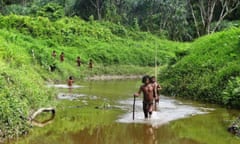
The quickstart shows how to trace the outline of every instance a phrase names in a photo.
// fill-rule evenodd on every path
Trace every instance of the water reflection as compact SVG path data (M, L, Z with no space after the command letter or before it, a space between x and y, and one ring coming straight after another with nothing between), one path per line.
M77 133L72 134L70 139L72 139L71 143L74 144L80 144L78 143L87 144L161 144L159 143L166 144L170 143L175 144L173 143L180 144L201 144L193 140L185 138L179 138L175 136L173 132L169 131L169 129L168 128L164 126L159 128L155 128L151 125L147 124L113 124L113 125L95 128L93 129L84 129L84 130Z
M147 144L157 144L157 141L154 129L152 125L147 124L145 125L144 126L144 133L145 131L144 136L144 143Z
M150 125L138 125L138 126L129 124L131 125L114 124L109 126L100 127L93 129L85 129L82 131L73 135L72 134L74 142L77 142L89 144L114 144L118 143L125 144L131 143L132 144L138 144L142 143L147 144L154 144L157 142L156 139L155 132L152 126ZM136 127L140 131L136 132Z
M43 127L53 122L55 117L55 114L53 115L48 119L42 121L34 120L31 121L31 125L41 127Z
M55 117L55 109L53 108L42 108L40 109L34 113L31 117L32 117L32 121L31 119L30 124L34 126L43 127L53 122L53 121ZM51 113L51 116L50 117L40 121L41 120L37 120L36 117L39 117L37 116L43 113Z

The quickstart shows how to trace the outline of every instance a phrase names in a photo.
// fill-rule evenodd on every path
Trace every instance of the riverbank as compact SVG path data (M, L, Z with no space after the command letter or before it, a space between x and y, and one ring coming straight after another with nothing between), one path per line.
M131 79L138 79L142 77L142 75L96 75L94 76L85 78L85 80L116 80Z
M233 115L232 110L228 110L221 108L205 104L201 104L191 101L177 100L171 97L166 97L162 96L159 104L158 111L154 111L151 120L145 120L142 110L142 97L136 98L135 109L135 121L132 120L132 109L133 99L132 95L138 88L140 82L137 80L127 80L118 80L96 81L93 82L85 81L80 82L83 87L74 88L72 92L76 98L68 100L66 95L61 97L55 97L57 102L55 119L52 123L42 128L34 128L27 137L21 138L14 144L47 144L51 143L66 144L66 143L77 144L81 141L81 143L97 144L122 143L149 143L149 141L157 143L167 143L171 142L177 144L203 144L201 143L210 144L215 143L222 144L226 144L226 142L231 140L231 144L237 144L239 143L238 139L234 137L226 131L226 127L227 123L223 123L223 120L230 119ZM61 93L65 93L69 90L65 88L57 88L57 91ZM107 109L103 107L107 105Z

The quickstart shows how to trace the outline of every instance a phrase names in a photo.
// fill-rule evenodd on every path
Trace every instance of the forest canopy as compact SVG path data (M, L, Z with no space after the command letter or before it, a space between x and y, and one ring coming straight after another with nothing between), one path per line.
M128 27L143 31L147 31L167 39L181 41L191 41L201 36L225 29L230 26L239 26L240 8L240 0L28 0L0 0L0 12L2 15L15 14L21 15L40 16L48 17L49 19L53 21L65 16L71 17L76 16L86 20L90 20L109 21L115 23L119 23Z

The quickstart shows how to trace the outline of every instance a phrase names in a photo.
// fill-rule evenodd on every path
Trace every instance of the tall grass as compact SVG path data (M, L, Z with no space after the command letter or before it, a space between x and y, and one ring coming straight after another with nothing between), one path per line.
M207 36L201 38L197 40L190 45L191 48L188 54L177 62L170 65L162 72L161 81L163 81L165 88L164 92L171 95L175 95L192 99L221 104L224 104L231 107L240 108L239 94L232 95L229 91L234 88L239 88L239 84L231 81L235 79L239 76L240 72L240 66L239 68L240 60L240 28L233 28L222 32Z
M240 29L234 29L201 38L192 43L179 43L161 39L148 33L136 32L119 25L103 22L90 21L86 22L77 17L71 18L63 18L55 21L51 21L47 18L41 17L32 17L13 15L7 16L0 16L0 64L1 68L0 73L0 109L0 113L1 119L0 124L2 133L2 137L13 137L26 132L28 128L25 120L31 111L40 107L52 105L52 99L54 95L54 91L47 89L44 85L45 81L54 80L65 80L71 75L75 78L81 79L92 75L113 74L135 74L154 73L150 67L155 67L155 58L157 55L157 64L162 67L159 76L165 93L172 95L176 95L196 100L211 102L237 107L240 105L238 89L239 85L239 75L240 69L239 65ZM94 68L91 72L88 68L88 63L89 59L93 59ZM81 67L76 67L76 59L79 55L83 63ZM65 55L65 62L59 62L59 56L62 51ZM56 68L53 72L49 72L49 66L55 64ZM57 57L53 58L51 54L54 49L57 53Z
M148 33L135 32L120 25L113 24L106 22L94 22L96 21L85 22L77 17L71 18L63 18L55 21L51 21L47 18L41 17L31 17L14 15L4 16L0 16L0 64L1 68L0 73L0 129L1 133L0 137L11 138L27 132L29 128L27 123L27 119L31 112L41 107L45 107L55 105L53 99L55 92L46 88L45 81L61 80L65 80L71 75L76 79L82 79L89 76L106 74L119 75L128 75L135 74L154 73L152 68L155 64L155 56L157 56L158 64L163 64L169 61L170 58L175 57L175 52L187 45L160 39ZM89 59L93 59L94 68L90 71L88 68L88 63ZM76 60L77 56L80 56L82 63L81 67L77 67ZM65 55L65 61L60 63L59 56L62 51ZM49 69L53 64L57 67L52 73ZM54 49L57 53L57 57L53 58L51 54Z
M45 47L43 52L48 52L54 49L56 49L58 53L64 51L68 56L69 60L75 60L76 56L80 55L84 61L88 61L89 58L92 58L99 63L102 63L106 65L119 64L132 64L144 66L145 65L154 65L154 57L156 53L155 49L158 48L157 54L159 57L159 63L165 63L168 59L168 58L173 56L173 52L181 47L181 44L172 42L165 40L161 40L154 36L147 33L139 32L135 32L127 29L122 26L109 23L105 22L96 22L94 21L86 22L76 17L74 18L64 18L54 22L51 21L46 18L40 17L35 18L12 15L8 16L1 16L1 25L5 28L10 30L15 29L16 31L25 35L28 35L36 39L42 39L45 44Z

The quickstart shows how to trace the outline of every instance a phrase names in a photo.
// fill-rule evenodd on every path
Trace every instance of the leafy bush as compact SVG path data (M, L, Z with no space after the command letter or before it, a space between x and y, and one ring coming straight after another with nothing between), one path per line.
M1 118L0 123L1 130L5 135L10 137L25 133L29 128L26 122L26 119L31 111L43 106L45 107L52 104L53 91L44 86L45 81L65 81L70 75L77 79L81 79L87 76L107 74L127 74L125 75L151 73L152 69L147 66L155 66L155 57L157 56L158 64L167 62L171 57L175 56L175 51L186 45L175 42L171 42L166 40L161 40L154 36L147 33L135 32L119 25L108 23L92 21L86 22L77 17L71 18L64 18L52 21L44 17L33 17L14 15L4 16L0 15L0 65L1 69L0 76L0 114ZM89 72L88 65L89 59L93 59L94 65L94 69ZM81 67L76 67L76 61L77 55L81 57L82 63ZM62 51L65 55L65 62L59 62L59 55ZM55 64L57 70L49 72L49 66ZM57 54L56 59L50 55L54 49ZM59 6L51 5L47 7L51 9ZM45 6L42 10L49 10ZM145 66L142 68L139 66Z
M51 102L53 92L45 87L43 82L37 74L30 68L24 66L20 67L16 70L9 67L1 63L2 72L0 74L0 83L2 84L0 88L1 89L0 96L0 106L1 112L0 110L1 121L0 119L1 130L5 137L14 137L23 134L27 132L29 128L27 121L31 110L35 110L43 106L48 106ZM27 73L29 74L23 77ZM45 91L42 90L45 89Z
M34 42L31 38L27 37L22 37L16 33L12 33L8 31L4 30L0 30L0 51L1 49L0 58L0 65L1 69L0 76L0 118L1 116L0 123L1 137L10 138L26 133L30 128L27 122L29 116L31 111L35 110L41 107L52 105L52 96L54 95L53 91L49 89L44 85L44 81L35 69L37 67L33 65L33 57L31 49Z
M235 108L240 108L240 77L236 77L234 78L232 77L228 82L226 87L223 91L222 94L223 102L226 106L227 105L231 106Z
M172 60L170 60L169 66L161 71L160 81L163 82L164 87L164 92L167 94L179 96L191 99L204 101L213 103L224 104L228 106L239 107L239 95L230 93L231 89L238 87L232 80L229 82L230 79L239 76L240 72L239 63L240 57L239 44L240 28L233 28L226 31L203 37L197 40L190 45L190 49L185 53L181 54ZM224 92L224 99L222 97Z
M28 15L30 13L30 9L28 7L20 5L14 4L4 7L3 11L2 9L4 15L12 14L23 15Z
M37 12L37 16L40 16L49 18L49 19L54 21L58 19L63 17L64 15L64 8L60 5L56 3L52 2L54 3L49 3L44 6L39 10Z
M78 51L78 53L86 53L81 56L87 59L91 58L89 57L94 58L98 62L103 63L109 65L114 63L123 64L149 65L153 66L156 53L155 49L158 47L158 61L162 63L168 61L169 58L173 56L172 51L175 51L181 44L177 43L175 44L171 42L167 41L162 41L151 35L147 33L135 32L129 30L119 25L112 24L107 22L103 22L99 23L94 21L88 23L76 17L72 18L65 18L52 22L45 18L41 17L36 18L26 17L20 17L12 15L8 17L2 17L2 22L4 26L9 29L17 27L17 30L26 35L29 35L35 38L49 39L45 41L49 47L56 48L60 46L67 47L74 47L75 51ZM105 51L101 49L107 49L106 53ZM115 57L111 58L113 57L109 55L114 55ZM173 49L172 47L177 47Z

